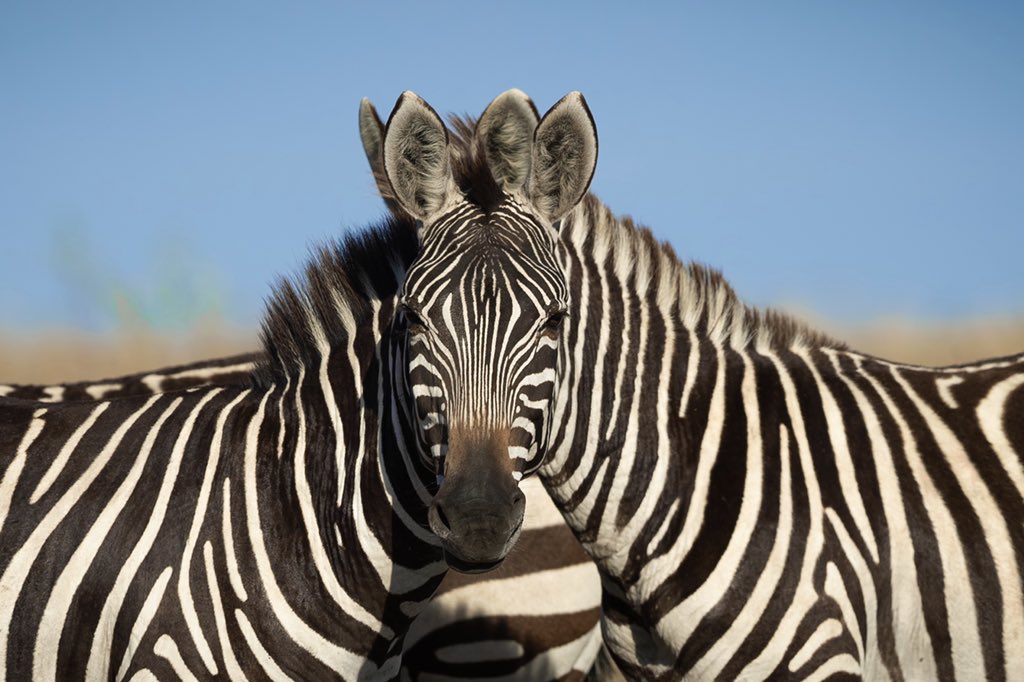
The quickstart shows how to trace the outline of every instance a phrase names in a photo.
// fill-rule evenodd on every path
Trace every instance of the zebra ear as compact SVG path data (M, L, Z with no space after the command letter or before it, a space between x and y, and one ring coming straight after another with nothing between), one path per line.
M385 175L396 199L410 215L426 223L449 205L458 194L451 167L447 130L437 113L422 99L410 91L405 91L398 100L385 127L383 143L383 164Z
M596 165L598 150L596 127L586 102L581 93L573 91L558 101L542 118L535 131L529 180L527 184L527 195L541 215L553 223L565 216L584 196L591 182Z
M360 103L359 112L359 129L361 141L380 196L392 214L403 214L404 212L393 192L384 170L383 155L383 143L385 127L373 105L368 98L363 98Z
M526 181L530 169L533 135L539 121L539 115L533 101L519 89L510 89L500 95L489 105L481 116L477 128L477 135L482 141L488 164L494 177L505 190L511 193L520 189Z

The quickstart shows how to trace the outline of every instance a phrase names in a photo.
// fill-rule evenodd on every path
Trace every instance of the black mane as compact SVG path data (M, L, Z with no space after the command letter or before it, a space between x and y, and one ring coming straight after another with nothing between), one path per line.
M302 274L280 280L268 301L261 329L264 357L253 372L255 386L267 387L283 380L301 367L314 367L320 360L316 330L321 329L330 347L337 347L347 342L349 335L343 325L338 303L346 304L357 327L370 319L373 302L389 299L397 294L403 284L405 272L417 253L419 246L416 222L406 216L390 216L379 223L316 247Z

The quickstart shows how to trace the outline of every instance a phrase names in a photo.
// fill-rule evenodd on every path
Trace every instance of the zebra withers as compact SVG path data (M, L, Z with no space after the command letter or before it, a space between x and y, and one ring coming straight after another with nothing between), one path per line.
M719 273L680 262L670 248L588 196L551 229L553 253L569 297L557 342L556 386L547 407L552 422L536 452L541 478L603 575L606 642L627 674L634 677L751 679L861 676L871 679L1024 679L1024 599L1021 586L1024 551L1024 355L939 370L894 364L855 353L775 312L761 312L743 305ZM448 315L448 336L433 335L428 361L468 351L467 365L491 363L494 350L474 343L479 328L501 329L506 347L529 347L530 330L510 324L510 307L475 305L486 319ZM459 177L479 177L485 165L500 179L508 168L531 168L541 131L528 151L518 144L491 144L480 127L458 157L479 165ZM584 159L596 154L596 137L586 133L590 116L581 111L559 139ZM450 282L468 282L461 265L468 256L454 251L433 265ZM465 391L464 376L434 372L435 394ZM465 410L470 418L486 418L492 406L478 396ZM530 180L503 185L505 202L530 191ZM530 236L539 220L536 212L508 226ZM402 204L430 205L431 198L395 189ZM468 301L485 295L475 284L457 290ZM440 169L425 164L421 168L429 179ZM413 368L411 382L426 382ZM515 391L511 382L493 392ZM441 180L418 188L445 187ZM388 175L399 186L406 176Z

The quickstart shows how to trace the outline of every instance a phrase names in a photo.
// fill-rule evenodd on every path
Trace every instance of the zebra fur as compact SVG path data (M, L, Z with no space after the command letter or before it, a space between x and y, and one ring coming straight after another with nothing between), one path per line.
M871 679L1019 679L1024 673L1017 651L1024 643L1024 602L1020 593L1024 530L1014 519L1024 518L1024 391L1024 355L939 370L890 363L856 353L775 313L762 314L741 304L721 276L698 266L682 266L669 248L590 199L565 222L566 261L574 301L587 301L571 327L564 351L569 375L560 395L557 434L540 476L603 574L607 640L623 669L636 676L755 678L804 678L842 672ZM582 348L595 342L609 351L597 365L578 362ZM615 353L609 318L625 337ZM644 496L626 495L642 484Z
M1024 679L1024 599L1021 592L1024 555L1024 355L941 369L899 365L860 354L781 315L745 307L718 272L681 263L670 248L589 196L560 222L555 252L569 289L569 316L559 343L560 378L552 407L553 425L539 476L602 574L606 642L626 676L647 679L819 679L845 676L872 679Z
M448 680L497 678L528 680L578 679L591 668L601 641L599 625L600 589L595 567L581 549L537 479L531 479L523 484L528 500L528 511L521 540L514 555L497 571L486 574L447 573L430 601L412 623L403 643L402 678L416 680L423 676ZM7 397L45 402L94 400L98 397L121 397L167 393L204 385L235 386L247 384L260 355L251 353L100 380L51 385L16 385ZM564 590L566 584L580 586L573 590Z
M422 469L406 443L399 387L390 382L392 351L388 342L393 296L415 244L410 224L392 220L385 229L320 254L300 287L283 284L271 302L265 329L266 361L256 371L250 388L206 387L155 395L56 405L6 398L0 402L0 541L0 679L136 676L147 678L263 675L305 680L335 674L348 679L392 679L399 674L402 636L446 572L436 540L424 529L434 472ZM347 294L323 308L326 281Z

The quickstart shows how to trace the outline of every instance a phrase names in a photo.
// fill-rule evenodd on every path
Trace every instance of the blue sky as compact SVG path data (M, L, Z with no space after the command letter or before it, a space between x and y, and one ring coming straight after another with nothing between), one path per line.
M359 98L369 96L385 116L402 90L413 89L441 111L479 113L494 96L512 86L527 91L543 111L568 90L583 91L597 120L601 148L593 189L612 209L648 225L683 257L720 267L745 299L760 305L795 306L828 318L852 322L893 315L935 319L1024 312L1024 4L1007 2L705 3L434 3L390 1L386 3L53 3L3 3L0 13L0 329L67 327L106 331L132 315L163 330L187 326L203 313L254 326L275 276L296 271L311 243L376 219L382 212L358 140L356 120Z

